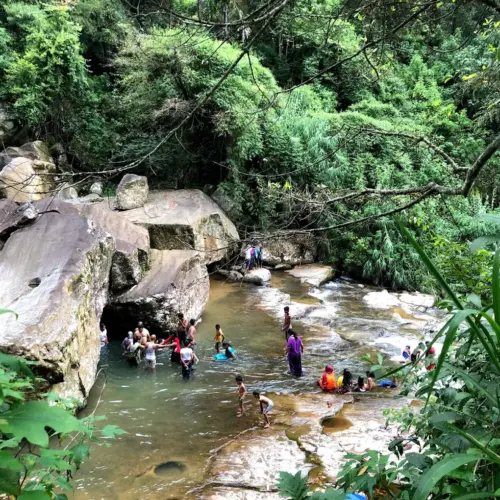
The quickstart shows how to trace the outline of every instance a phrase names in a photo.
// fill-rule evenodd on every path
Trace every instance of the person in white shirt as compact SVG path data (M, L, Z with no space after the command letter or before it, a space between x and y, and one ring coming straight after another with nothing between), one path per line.
M184 379L189 379L191 375L192 369L193 364L198 362L198 359L194 353L193 349L189 347L190 343L188 340L186 340L183 347L180 351L181 364L182 370L182 375Z

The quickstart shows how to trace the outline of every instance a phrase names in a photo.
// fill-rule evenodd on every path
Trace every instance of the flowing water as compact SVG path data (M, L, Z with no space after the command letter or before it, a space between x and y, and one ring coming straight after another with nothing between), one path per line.
M404 318L394 308L376 309L368 306L362 297L371 289L346 280L332 282L319 289L310 287L286 274L275 273L270 287L256 287L229 283L216 279L211 280L210 298L197 331L197 356L201 359L191 380L182 380L179 366L170 364L168 351L159 351L156 371L152 373L140 368L129 367L122 358L120 342L112 342L102 350L101 365L108 375L100 378L92 391L86 413L91 412L99 400L97 415L107 415L107 423L118 425L128 433L110 442L111 446L93 446L92 455L77 475L75 499L163 499L183 498L187 492L206 478L208 461L212 450L224 444L233 436L255 425L259 417L253 398L249 398L249 416L236 419L237 401L235 375L241 373L249 391L257 389L273 394L318 392L315 382L326 364L332 364L338 375L347 366L355 374L363 374L367 367L360 361L360 356L381 351L392 357L397 357L405 343L415 346L420 336L418 318ZM303 359L305 376L299 379L290 378L284 351L284 336L280 329L283 305L290 305L294 327L303 337L305 348ZM213 340L215 323L220 323L227 339L238 352L238 361L214 362L210 358L214 353Z

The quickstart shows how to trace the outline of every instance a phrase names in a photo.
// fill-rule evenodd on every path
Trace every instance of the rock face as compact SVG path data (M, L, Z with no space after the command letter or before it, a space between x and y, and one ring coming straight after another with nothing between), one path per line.
M222 186L218 186L212 194L211 197L226 213L230 214L232 210L236 207L236 203L231 198L225 191Z
M13 231L8 237L0 253L0 305L13 310L20 316L17 321L13 315L0 315L0 351L38 361L38 373L46 378L56 392L81 399L85 398L94 382L100 351L98 321L107 299L108 281L114 247L112 238L90 222L71 205L61 200L47 199L34 204L39 213L46 212L30 224ZM18 220L18 214L4 212L2 224L7 225L9 220L15 226Z
M53 163L40 160L33 160L19 156L11 160L0 172L0 189L6 198L19 202L35 201L47 197L55 187L53 174L55 173L55 166Z
M414 292L390 293L386 290L383 290L375 292L369 292L362 298L369 306L380 309L390 309L396 307L414 306L418 308L423 312L427 309L434 306L435 302L435 298L430 295L422 294L418 292Z
M286 272L299 279L304 283L307 283L314 286L319 286L333 278L335 273L333 268L329 266L321 265L314 265L310 265L298 266L293 269Z
M57 187L57 194L58 198L65 200L70 200L77 199L78 197L78 193L76 189L68 183L65 183L58 186Z
M291 232L288 234L286 233L278 238L263 241L264 261L267 265L275 266L281 264L297 265L306 264L310 264L314 262L317 256L317 247L315 238L308 234L295 234Z
M116 205L119 210L131 210L143 207L147 200L149 189L147 179L146 177L133 174L125 174L119 184L116 193Z
M112 236L115 242L116 248L113 258L111 269L111 291L116 292L121 292L139 283L143 273L141 269L146 267L150 248L148 230L133 224L116 212L112 211L106 203L97 204L86 204L76 205L77 210L91 220L99 227Z
M103 186L102 182L94 182L90 187L89 191L92 193L102 196L103 192Z
M52 159L50 150L47 144L41 141L33 141L25 144L20 147L9 147L0 153L0 168L4 167L16 158L25 158L33 161L37 160L39 161L52 163Z
M131 222L141 225L149 230L151 241L151 247L160 250L186 249L197 250L200 254L203 261L208 264L228 258L239 239L237 231L234 225L217 205L209 197L199 190L168 190L151 192L147 202L143 208L123 212L124 216Z
M262 286L267 282L271 280L271 274L269 270L265 269L255 269L249 272L243 274L235 270L226 271L222 269L217 272L222 275L226 277L228 281L233 282L243 282L250 283L255 285Z
M10 235L15 231L35 220L38 216L38 210L30 203L26 203L20 206L10 200L0 200L0 250L2 249L5 242Z
M209 292L209 281L207 269L197 252L182 250L151 250L150 267L138 285L121 295L114 298L107 312L113 315L115 327L120 328L125 332L139 319L143 319L149 329L154 333L161 335L173 330L177 321L176 314L182 311L187 318L199 318L208 300Z

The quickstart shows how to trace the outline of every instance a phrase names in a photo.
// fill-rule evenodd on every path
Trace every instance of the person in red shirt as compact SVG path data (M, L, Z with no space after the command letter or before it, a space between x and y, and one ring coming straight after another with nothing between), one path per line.
M173 334L161 343L165 348L169 347L172 349L171 356L171 362L174 363L180 364L180 353L181 347L180 340L178 334Z
M426 347L427 347L425 359L429 363L426 367L427 371L431 371L435 368L436 364L434 361L435 355L436 352L434 347L430 345L430 342L426 342Z

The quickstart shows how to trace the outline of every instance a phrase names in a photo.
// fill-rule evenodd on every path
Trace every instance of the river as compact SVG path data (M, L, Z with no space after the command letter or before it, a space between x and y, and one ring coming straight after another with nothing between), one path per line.
M208 464L211 451L221 446L234 436L257 424L260 418L256 403L250 399L249 415L236 419L237 402L235 374L242 374L249 391L257 389L264 391L279 403L283 395L319 393L315 382L325 365L332 364L338 376L344 367L349 367L354 374L363 374L367 366L359 359L365 354L376 355L379 351L396 360L405 344L416 345L423 329L429 328L429 317L390 305L370 306L364 297L375 289L347 280L333 281L318 289L305 284L285 273L274 273L270 288L228 283L215 277L211 281L210 298L197 331L197 355L201 360L191 381L182 381L178 365L171 366L168 352L160 352L156 371L152 373L140 368L131 368L123 360L119 341L113 341L102 350L100 365L105 371L92 390L86 412L91 412L100 400L96 415L107 415L107 423L119 426L128 433L101 445L94 445L91 457L76 475L75 499L163 499L184 498L187 492L204 481L209 473ZM282 308L289 303L295 328L303 337L305 349L303 360L305 376L298 379L290 378L284 351L284 337L280 330ZM216 322L220 323L227 338L237 350L238 360L231 362L215 362L211 360ZM156 470L157 465L168 463Z

